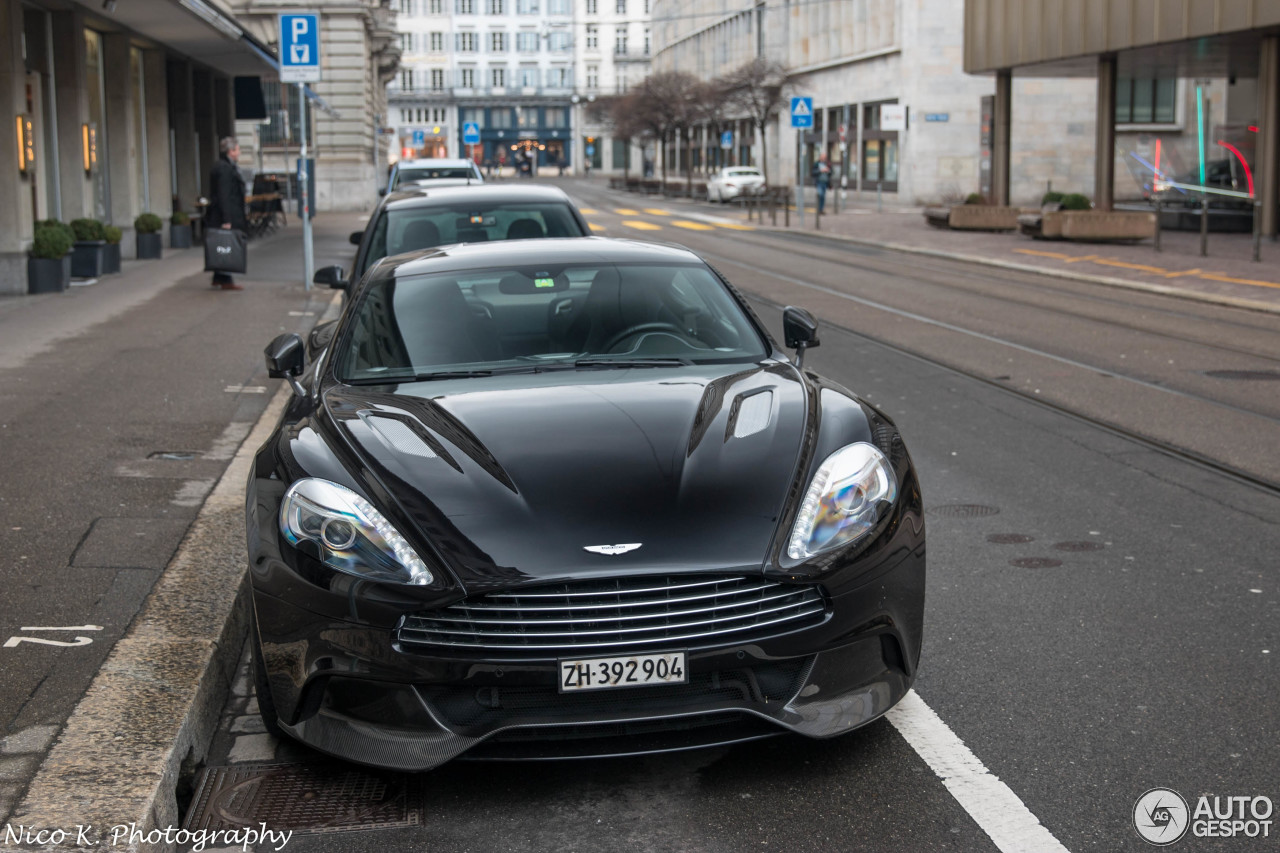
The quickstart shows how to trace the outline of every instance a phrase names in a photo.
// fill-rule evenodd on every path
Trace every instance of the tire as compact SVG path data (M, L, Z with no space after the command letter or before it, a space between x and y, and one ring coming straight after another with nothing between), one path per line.
M280 727L278 714L276 710L267 677L265 662L262 650L256 615L251 606L250 644L251 648L251 671L261 719L267 732L277 739L287 739L289 735Z

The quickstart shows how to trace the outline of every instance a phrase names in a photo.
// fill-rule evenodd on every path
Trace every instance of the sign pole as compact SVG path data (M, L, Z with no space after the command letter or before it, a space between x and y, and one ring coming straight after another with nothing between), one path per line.
M308 167L308 148L307 101L304 83L298 83L297 88L300 101L300 120L301 140L299 178L298 177L303 223L303 252L304 286L307 291L311 291L314 269Z
M804 228L804 196L802 150L802 136L804 131L800 128L796 128L796 180L795 201L798 219L799 228Z

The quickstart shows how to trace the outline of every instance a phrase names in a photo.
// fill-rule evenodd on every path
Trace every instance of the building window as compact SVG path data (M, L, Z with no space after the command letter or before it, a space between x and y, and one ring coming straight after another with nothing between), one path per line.
M527 88L536 88L538 84L538 69L535 67L523 67L519 69L520 81L521 86ZM523 119L520 126L524 126Z
M587 25L585 38L586 42L586 49L591 50L598 49L598 25Z
M462 110L461 123L474 123L484 128L484 110L480 108L470 108Z
M430 35L430 51L436 53L444 52L444 32L432 32Z
M474 0L456 0L456 13L460 15L470 15L475 13Z
M548 0L548 14L555 16L569 16L571 12L570 0Z
M508 49L508 41L506 32L496 31L490 33L490 52L495 53L505 53Z
M505 0L488 0L487 9L489 15L505 15Z
M461 68L459 71L459 86L463 88L473 88L475 84L475 68Z
M615 53L619 55L624 55L627 53L628 41L627 31L625 27L619 27L616 32L615 47Z
M402 53L408 53L412 51L412 33L400 33L399 36L400 47Z
M1156 123L1167 124L1176 122L1176 97L1177 81L1174 76L1158 78L1140 78L1118 77L1116 87L1116 123L1121 124L1145 124Z
M443 14L443 4L444 0L429 0L429 14L434 15L439 15Z
M400 0L399 5L399 13L408 16L413 15L412 6L412 0Z
M616 0L616 13L620 15L626 15L626 0Z
M547 74L547 86L554 88L570 88L572 79L570 68L560 67L548 69Z
M411 91L414 87L414 73L412 69L405 69L401 71L400 79L401 89L407 91Z
M564 108L546 108L544 112L544 121L543 126L549 128L558 128L567 127L566 118L566 112Z
M594 89L598 88L599 82L599 66L595 65L588 65L586 68L586 85L588 89Z
M517 0L517 13L521 15L535 15L539 13L539 0Z
M647 56L650 54L651 45L650 34L650 30L647 26L644 30L644 55Z
M489 127L495 129L509 129L513 127L511 109L504 107L502 108L493 108L489 109L490 121Z
M597 14L597 0L586 0L586 14L593 15Z
M569 33L565 32L552 32L549 37L549 47L552 52L557 52L561 53L566 52L570 49L571 42Z
M647 17L650 13L650 0L644 0L644 15Z
M519 32L516 37L516 47L518 52L525 53L534 53L538 51L540 35L535 32Z
M445 86L445 73L443 69L431 69L431 89L436 90L443 90Z
M516 107L518 126L522 128L528 128L537 127L538 112L537 108L531 107Z
M478 51L478 34L473 32L462 32L456 34L456 51L471 53Z
M504 88L506 85L506 69L502 67L493 67L491 70L491 86L495 88Z

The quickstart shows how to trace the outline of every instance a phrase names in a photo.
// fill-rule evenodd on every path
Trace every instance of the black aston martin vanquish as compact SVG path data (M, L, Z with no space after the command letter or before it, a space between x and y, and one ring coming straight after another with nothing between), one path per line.
M295 335L281 335L267 349L268 367L296 390L278 428L256 457L247 498L256 687L266 724L330 754L376 766L424 770L456 757L513 758L621 755L738 742L789 731L820 738L847 732L884 714L910 687L919 661L925 581L924 528L918 479L898 430L885 414L797 363L818 340L814 318L795 307L784 312L786 344L800 351L793 363L727 282L687 249L587 237L463 245L386 258L355 284L337 326L314 332L310 347Z

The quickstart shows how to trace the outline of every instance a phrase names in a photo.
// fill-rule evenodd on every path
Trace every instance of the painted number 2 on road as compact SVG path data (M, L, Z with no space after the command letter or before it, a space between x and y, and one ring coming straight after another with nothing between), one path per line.
M92 643L92 638L84 636L76 636L70 641L48 639L41 637L12 636L3 644L3 648L13 648L18 646L22 643L27 643L60 647L74 647L87 645ZM78 626L24 626L19 629L24 632L93 631L101 631L104 627L93 625L82 625Z

